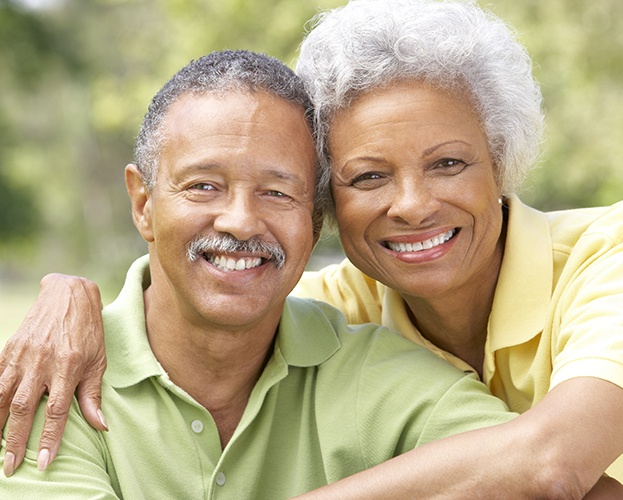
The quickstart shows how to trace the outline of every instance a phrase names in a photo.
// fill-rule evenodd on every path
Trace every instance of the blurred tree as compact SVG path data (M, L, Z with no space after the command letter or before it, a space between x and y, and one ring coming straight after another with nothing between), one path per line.
M23 186L18 185L8 177L4 167L8 164L4 157L9 145L12 141L11 130L5 120L0 107L0 251L5 252L9 247L14 248L29 238L35 238L38 226L39 214L35 207L33 194Z
M183 64L210 51L225 48L245 48L265 52L293 65L304 24L319 9L345 4L344 0L37 0L7 0L0 0L0 209L0 274L3 266L34 280L45 272L56 271L87 275L103 284L112 283L117 288L130 261L146 249L130 222L128 203L123 184L123 168L132 158L132 145L142 117L154 92ZM620 82L623 71L623 1L605 0L589 3L578 0L496 0L487 6L515 27L535 62L535 74L542 83L549 124L542 161L522 196L541 209L610 203L623 198L623 172L617 161L623 154L623 87Z
M19 245L23 245L24 240L28 238L35 238L38 227L38 214L35 208L32 194L22 186L17 186L8 180L6 176L0 171L0 246L5 248L11 245L15 246Z
M555 209L608 204L623 199L623 170L618 163L623 153L623 12L623 3L619 0L600 0L596 2L586 2L582 0L525 0L518 2L497 0L492 9L517 28L520 38L535 61L535 76L541 82L547 116L547 128L542 159L525 190L524 199L543 209Z
M8 46L16 42L21 43L19 58L15 52L0 51L0 65L3 69L0 79L4 86L13 87L31 88L33 82L41 75L42 69L39 59L47 48L47 34L41 22L34 17L18 9L7 0L0 0L0 36L0 46ZM24 239L35 236L39 215L35 207L33 193L24 186L17 183L10 177L7 166L9 162L7 151L15 142L14 131L10 125L6 111L0 100L0 248L4 253L10 247L17 247Z
M213 50L227 48L247 48L268 53L289 62L293 62L304 22L320 7L330 7L339 4L334 0L317 0L303 3L293 0L209 0L52 0L35 9L28 8L30 1L0 0L0 63L4 69L0 75L0 115L17 141L0 143L0 170L7 175L0 177L0 189L12 193L0 202L7 217L10 212L41 214L39 237L30 239L36 259L13 246L14 252L4 254L0 266L21 267L33 277L54 270L87 275L99 281L119 284L127 264L146 249L132 225L123 182L123 166L132 160L132 145L143 115L154 92L178 69L189 61Z

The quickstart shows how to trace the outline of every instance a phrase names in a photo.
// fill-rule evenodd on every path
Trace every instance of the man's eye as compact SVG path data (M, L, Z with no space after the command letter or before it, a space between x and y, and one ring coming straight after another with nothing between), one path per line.
M201 191L205 191L214 190L215 188L212 184L206 183L198 183L191 186L191 189L193 189Z
M268 190L264 193L268 196L282 199L291 199L291 197L283 192L276 190Z

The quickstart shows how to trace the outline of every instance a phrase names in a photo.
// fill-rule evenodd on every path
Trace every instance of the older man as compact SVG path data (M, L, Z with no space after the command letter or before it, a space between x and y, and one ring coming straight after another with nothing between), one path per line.
M388 330L370 325L350 329L337 311L321 303L287 297L299 279L318 236L321 218L315 206L316 157L307 113L309 104L297 76L273 58L242 51L213 53L190 64L175 75L154 98L142 126L136 146L136 163L126 167L126 180L135 225L149 246L149 259L139 259L130 269L121 295L104 313L109 365L103 381L103 407L111 431L102 434L87 425L74 402L60 450L37 448L39 432L34 432L24 456L11 451L4 460L5 477L0 480L1 498L216 498L288 498L345 477L430 441L477 427L506 422L514 416L477 381ZM40 405L34 427L42 429L46 405Z

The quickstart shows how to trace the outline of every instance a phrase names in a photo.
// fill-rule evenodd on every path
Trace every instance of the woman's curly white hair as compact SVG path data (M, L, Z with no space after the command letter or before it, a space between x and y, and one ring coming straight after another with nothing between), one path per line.
M532 75L532 62L524 47L516 40L514 32L499 18L477 6L473 1L405 0L352 0L345 6L317 15L311 22L311 28L301 46L296 71L303 79L314 103L318 148L323 173L321 181L325 186L327 209L333 211L329 193L330 165L327 135L333 116L364 92L401 80L424 81L438 88L467 95L480 119L497 170L498 182L502 194L511 194L517 189L539 156L544 124L540 89Z

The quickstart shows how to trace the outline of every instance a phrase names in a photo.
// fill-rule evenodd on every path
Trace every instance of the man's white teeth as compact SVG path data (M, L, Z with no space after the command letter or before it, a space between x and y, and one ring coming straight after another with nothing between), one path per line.
M210 255L207 260L222 271L235 271L248 269L260 266L262 263L262 258L258 257L252 258L245 258L235 259L231 257L221 256L214 256Z
M427 240L421 242L409 243L400 243L388 242L388 248L396 252L415 252L435 247L444 243L450 239L455 235L456 231L453 229Z

